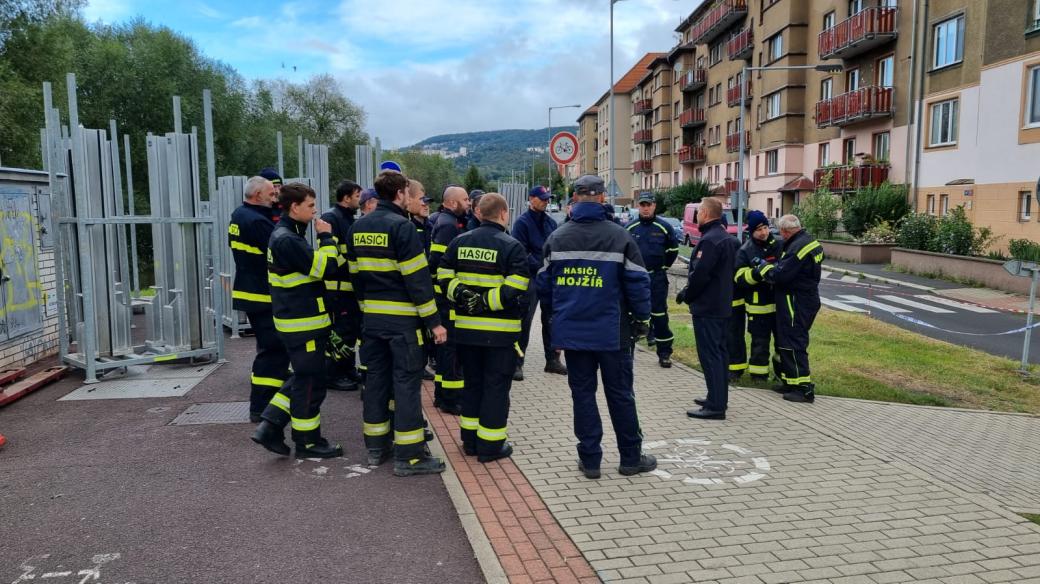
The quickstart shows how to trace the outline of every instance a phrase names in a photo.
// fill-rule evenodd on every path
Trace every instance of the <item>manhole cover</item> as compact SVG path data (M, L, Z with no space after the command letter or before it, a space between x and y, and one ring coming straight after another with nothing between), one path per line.
M210 403L194 404L190 406L173 420L169 425L229 424L234 423L249 423L249 402L228 402L226 403Z

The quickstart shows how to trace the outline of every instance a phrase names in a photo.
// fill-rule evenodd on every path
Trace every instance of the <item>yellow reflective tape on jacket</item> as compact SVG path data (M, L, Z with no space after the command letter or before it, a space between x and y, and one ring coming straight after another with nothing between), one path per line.
M400 431L394 431L394 442L399 445L405 445L416 444L424 441L425 440L423 428L415 430L402 432Z
M458 285L462 284L457 278L451 280L448 285L447 290L446 296L449 298L454 298L454 293Z
M270 295L252 293L238 290L232 290L232 299L234 299L265 303L271 303L272 300Z
M456 274L455 270L450 269L446 268L438 268L436 276L438 280L451 279L455 278Z
M505 427L499 428L488 428L482 425L479 425L477 431L477 437L483 440L490 441L496 441L505 440L507 437L507 430Z
M251 384L256 385L271 387L276 387L280 388L284 382L284 380L274 378L251 375Z
M366 436L373 436L375 437L388 435L390 431L390 421L374 424L370 423L363 423L363 434Z
M249 245L239 241L230 241L230 249L237 250L252 254L259 255L264 255L263 251L257 247Z
M521 320L517 319L505 319L481 317L477 317L466 315L456 315L454 322L457 328L473 330L479 330L497 332L521 332Z
M373 271L380 272L397 271L397 263L393 260L381 258L367 258L358 258L356 262L351 262L351 270L353 271L355 265L357 271Z
M734 299L736 300L732 300L732 307L736 307L745 305L745 300L743 299Z
M290 288L303 285L314 282L319 282L320 279L312 277L306 274L295 272L283 275L279 275L272 272L268 272L268 281L271 286L282 288Z
M772 314L776 312L775 304L760 305L748 304L747 305L746 309L749 314L756 315L761 315Z
M286 319L275 317L274 320L275 326L278 331L287 333L304 332L323 329L331 326L331 321L328 314L322 314L310 317Z
M501 287L497 287L490 290L488 294L488 299L487 299L490 310L495 311L505 310L501 300Z
M232 223L230 223L228 229L228 234L236 236L240 235L240 228L238 224Z
M442 253L447 252L447 245L444 244L432 243L430 248L430 252L433 253L437 252Z
M403 262L398 263L398 267L402 276L407 276L420 270L428 265L424 254L420 253L415 257Z
M456 278L463 284L472 286L491 287L502 285L505 281L505 277L499 274L481 274L461 271L456 273Z
M334 251L324 246L316 251L314 253L311 266L309 273L310 276L316 279L321 279L326 269L329 257L337 255Z
M424 318L436 313L437 309L434 299L427 302L418 306L417 311L419 316Z
M345 291L349 292L354 290L352 282L348 281L342 281L326 280L325 283L326 289L330 291Z
M504 284L522 291L528 290L529 284L529 278L517 275L510 275L505 278Z
M803 259L809 253L816 249L821 247L821 244L817 241L814 240L798 251L797 256L799 260Z

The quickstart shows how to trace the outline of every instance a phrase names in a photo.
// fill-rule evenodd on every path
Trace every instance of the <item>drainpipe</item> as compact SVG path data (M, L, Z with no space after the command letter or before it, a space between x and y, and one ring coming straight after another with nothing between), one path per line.
M922 152L923 148L921 142L923 129L921 123L923 108L924 87L926 63L923 57L924 50L915 44L914 50L916 65L918 72L917 103L915 119L916 134L915 143L915 157L912 187L913 191L913 206L915 213L918 208L918 199L919 177ZM927 24L929 17L930 0L924 0L923 23ZM923 34L919 44L923 46L927 44L927 36ZM917 8L915 3L915 22L916 18ZM915 37L918 28L915 23Z

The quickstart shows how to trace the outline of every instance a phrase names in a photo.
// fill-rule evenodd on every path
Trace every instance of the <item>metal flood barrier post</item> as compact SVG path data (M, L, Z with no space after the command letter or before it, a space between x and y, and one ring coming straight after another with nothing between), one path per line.
M528 185L525 183L499 182L499 192L506 200L509 207L510 215L510 220L509 231L521 214L527 210L528 196Z
M218 236L213 204L207 213L200 196L197 134L173 133L147 137L148 179L151 210L148 216L125 212L119 162L119 143L114 121L110 122L111 138L106 130L86 129L79 125L75 75L68 74L69 132L61 130L59 112L53 108L50 83L44 83L46 153L59 240L56 263L61 361L84 370L87 383L94 383L105 370L184 359L223 358L222 313L223 298L218 294L220 254L216 252ZM153 242L154 295L145 301L146 340L136 346L131 337L133 277L129 249L135 237L126 237L139 225L151 226ZM207 142L210 147L212 134L207 101ZM68 340L75 341L75 353Z

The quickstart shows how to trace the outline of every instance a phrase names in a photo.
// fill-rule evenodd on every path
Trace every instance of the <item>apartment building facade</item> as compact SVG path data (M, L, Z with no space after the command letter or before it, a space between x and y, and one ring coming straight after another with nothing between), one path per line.
M923 97L919 103L921 120L918 170L914 182L914 206L920 212L941 216L960 205L975 225L989 227L1000 238L992 247L1005 250L1010 240L1018 237L1040 242L1040 213L1037 209L1040 168L1040 0L929 0L927 14L922 16L922 81Z
M578 125L579 155L577 163L577 171L579 176L589 174L598 174L598 107L594 105L584 111L577 120Z

